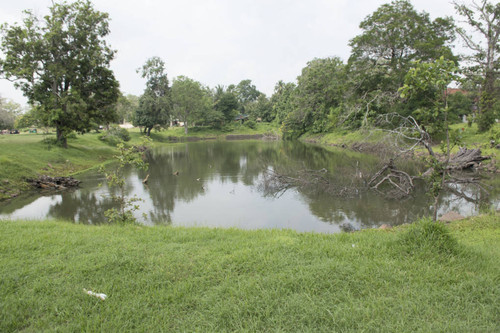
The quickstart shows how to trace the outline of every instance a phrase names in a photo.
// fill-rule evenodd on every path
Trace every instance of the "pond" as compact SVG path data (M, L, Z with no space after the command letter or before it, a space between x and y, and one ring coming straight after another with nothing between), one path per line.
M352 188L353 184L362 184L366 178L380 167L380 161L374 156L355 153L344 150L328 150L322 147L298 142L266 141L208 141L164 145L148 152L149 171L126 170L127 183L126 190L128 196L136 195L143 200L135 214L140 222L147 225L205 226L226 228L231 227L246 229L280 228L327 233L334 233L342 230L372 228L383 224L394 225L411 222L420 217L432 214L431 199L426 194L423 184L418 185L414 195L405 200L390 200L372 191L356 191L347 195L335 195L320 188L293 188L274 194L265 186L269 172L293 170L321 170L336 188ZM95 171L78 177L83 181L79 189L56 193L30 193L7 202L0 203L0 219L35 219L58 218L86 224L99 224L105 221L104 212L115 205L110 198L110 190L105 184L104 177ZM440 201L439 213L454 210L465 216L479 213L479 206L451 194L445 194ZM490 197L486 204L498 210L500 199L498 194ZM141 183L148 173L149 177L147 184Z

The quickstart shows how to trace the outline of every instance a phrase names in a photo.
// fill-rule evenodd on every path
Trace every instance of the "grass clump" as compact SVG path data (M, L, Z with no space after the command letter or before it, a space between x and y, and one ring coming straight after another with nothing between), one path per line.
M414 255L434 256L440 254L450 255L459 253L459 245L457 241L450 232L448 228L442 223L433 221L429 218L425 218L410 225L406 231L401 234L399 242L407 253Z

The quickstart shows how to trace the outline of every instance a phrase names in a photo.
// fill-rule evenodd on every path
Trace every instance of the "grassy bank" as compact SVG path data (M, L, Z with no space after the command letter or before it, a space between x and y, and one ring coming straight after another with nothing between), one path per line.
M43 141L47 138L54 139L54 135L45 136L40 134L21 134L17 135L0 135L0 200L7 198L27 188L26 179L36 177L39 173L53 176L72 175L80 171L95 167L111 158L115 149L97 139L97 134L79 135L75 138L68 140L69 149L65 149Z
M301 137L301 140L308 142L313 142L328 146L345 146L350 147L354 144L366 143L367 144L375 145L383 141L387 134L383 131L365 130L350 131L346 130L337 130L330 133L320 134L314 134L308 133ZM481 148L483 155L492 156L492 160L484 163L495 163L497 169L500 169L500 160L498 157L500 150L491 146L490 141L489 132L483 133L479 133L477 129L477 124L474 124L470 127L465 124L455 124L450 126L451 129L459 131L460 137L462 144L469 148ZM440 142L436 142L434 146L435 151L440 152ZM500 124L495 124L494 129L500 132ZM458 151L458 146L452 151ZM425 148L418 148L423 151Z
M106 331L198 331L202 332L259 331L331 332L338 331L428 332L433 331L462 332L498 332L500 328L500 224L498 216L491 215L445 226L430 224L417 224L392 230L371 230L350 234L324 235L272 230L251 231L130 226L85 226L59 222L0 221L0 331ZM109 295L105 302L85 294L84 288Z

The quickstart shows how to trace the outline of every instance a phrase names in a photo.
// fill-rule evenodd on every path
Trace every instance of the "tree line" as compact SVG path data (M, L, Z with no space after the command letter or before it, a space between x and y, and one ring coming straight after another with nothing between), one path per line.
M360 23L361 33L350 40L351 54L347 61L334 57L313 59L307 63L295 82L279 81L269 98L247 79L235 84L210 88L191 78L180 76L169 80L165 60L152 56L137 72L147 82L142 96L123 95L109 65L115 54L104 38L109 34L108 15L95 10L90 0L79 0L69 4L65 2L53 5L48 15L41 20L28 10L21 25L1 25L3 57L0 61L0 74L21 89L31 105L31 111L23 116L25 123L36 123L57 128L57 140L65 146L67 135L73 131L85 133L99 125L128 120L141 127L148 136L155 127L164 127L177 121L184 123L186 133L191 126L205 126L220 128L233 121L239 115L251 127L256 120L279 123L284 138L295 138L307 132L322 133L338 128L356 129L375 125L381 115L390 114L412 117L431 134L443 133L446 123L467 115L470 121L477 121L480 131L487 131L499 116L500 102L499 70L500 4L483 0L468 5L454 2L455 9L466 24L460 27L450 16L431 19L428 13L417 11L409 0L395 0L381 6ZM470 51L468 56L454 54L453 48L461 40ZM443 77L454 79L459 86L458 93L450 94L447 85L451 82ZM1 107L0 119L13 119L2 115L8 113Z

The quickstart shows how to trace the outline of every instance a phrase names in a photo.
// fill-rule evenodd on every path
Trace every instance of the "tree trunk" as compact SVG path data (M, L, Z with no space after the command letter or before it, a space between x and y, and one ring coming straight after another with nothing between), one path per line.
M184 132L187 136L188 132L188 123L187 118L184 122Z
M150 137L150 134L152 127L147 127L147 136ZM145 129L146 131L146 128Z
M57 142L60 143L63 148L68 148L67 143L67 139L63 131L58 127L56 129Z

